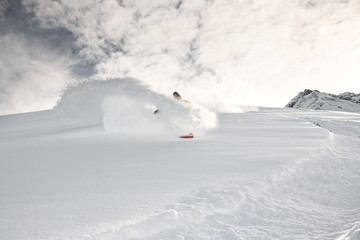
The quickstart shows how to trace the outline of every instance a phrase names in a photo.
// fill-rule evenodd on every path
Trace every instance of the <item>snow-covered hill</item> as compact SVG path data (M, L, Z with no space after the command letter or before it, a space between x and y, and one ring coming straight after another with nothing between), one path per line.
M360 114L352 113L290 109L264 109L243 113L218 114L218 124L207 129L193 139L180 139L172 130L162 135L151 129L161 127L170 128L181 118L169 116L184 113L197 115L197 111L183 109L169 98L151 91L131 81L120 82L115 80L108 83L90 82L69 89L55 109L39 112L4 116L0 116L0 236L1 240L47 240L182 239L360 239L360 160ZM162 99L160 115L156 116L144 106L144 102L159 104L154 96ZM139 115L147 113L147 117L138 119ZM162 114L171 121L161 119ZM129 136L131 130L138 134Z
M286 107L293 108L299 108L319 110L343 111L350 112L360 112L360 94L356 94L347 92L337 95L320 92L316 90L311 90L307 89L301 92L286 105Z

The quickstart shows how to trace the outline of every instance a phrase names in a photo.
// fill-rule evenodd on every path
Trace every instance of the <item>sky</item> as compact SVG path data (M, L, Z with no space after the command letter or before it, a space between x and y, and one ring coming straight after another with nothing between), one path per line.
M313 89L336 94L347 92L360 93L360 0L275 0L271 1L253 0L92 0L85 1L75 0L0 0L0 115L49 109L53 107L67 86L88 79L104 80L129 77L137 79L153 90L170 96L173 91L178 91L186 98L214 110L227 110L234 104L276 107L283 107L298 93L306 89Z

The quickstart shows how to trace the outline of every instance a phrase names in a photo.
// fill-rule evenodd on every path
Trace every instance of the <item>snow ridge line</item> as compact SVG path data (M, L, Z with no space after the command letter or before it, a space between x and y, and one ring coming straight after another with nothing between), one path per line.
M335 239L336 240L355 240L360 239L360 221L356 221L351 228L342 235Z
M337 205L339 211L337 214L339 218L343 218L332 228L340 230L329 233L331 237L326 238L322 237L324 239L349 240L360 239L360 222L357 220L360 219L360 206L358 203L360 188L360 173L353 169L359 169L360 165L360 150L358 147L360 144L360 114L355 113L333 112L317 112L310 111L306 113L299 114L298 118L313 124L318 127L330 131L332 139L332 143L327 148L328 153L326 158L320 159L324 165L319 169L325 174L332 176L327 180L328 188L326 191L332 193L332 202L327 204ZM332 212L333 208L328 211Z

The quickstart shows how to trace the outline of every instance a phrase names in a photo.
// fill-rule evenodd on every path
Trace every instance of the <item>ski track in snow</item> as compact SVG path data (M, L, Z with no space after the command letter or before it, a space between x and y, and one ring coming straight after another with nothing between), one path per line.
M313 151L303 159L299 159L293 163L283 166L280 171L263 177L244 182L244 178L234 179L221 186L201 189L181 198L179 202L170 206L163 211L139 223L121 227L109 233L101 235L90 239L350 239L354 240L360 238L360 210L358 200L360 196L360 176L359 172L360 160L359 137L360 132L359 115L336 112L312 112L291 111L279 114L284 117L294 116L319 126L317 122L325 122L331 127L329 137L320 150ZM354 137L334 134L331 132L349 133L349 129ZM343 125L344 120L347 124Z
M261 109L257 112L219 114L218 126L211 130L209 122L198 121L196 126L203 126L202 136L191 140L178 139L177 135L165 134L158 138L149 138L148 133L131 138L122 134L122 123L132 123L131 116L121 120L122 112L132 112L117 106L124 103L123 96L133 106L145 105L143 100L134 99L139 88L142 96L146 96L146 104L154 101L165 109L187 113L191 111L166 98L136 84L124 82L128 91L117 98L117 90L124 88L116 80L107 85L98 82L72 89L55 110L0 117L0 197L0 234L3 239L55 240L66 239L93 240L116 239L321 239L355 240L360 238L360 148L360 115L353 113L283 109ZM176 118L166 117L161 126L171 127L173 123L181 120L181 114ZM153 135L160 129L152 123L147 125ZM202 116L212 116L211 112L200 108ZM141 108L138 114L143 115L147 108ZM70 119L66 114L75 114Z

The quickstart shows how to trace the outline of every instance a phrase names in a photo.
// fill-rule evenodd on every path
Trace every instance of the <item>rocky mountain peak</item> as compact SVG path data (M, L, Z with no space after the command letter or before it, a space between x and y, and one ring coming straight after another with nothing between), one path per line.
M284 107L293 108L301 108L317 110L345 111L348 112L360 112L360 94L358 94L347 92L336 95L322 92L315 90L306 89L302 92L301 92Z

